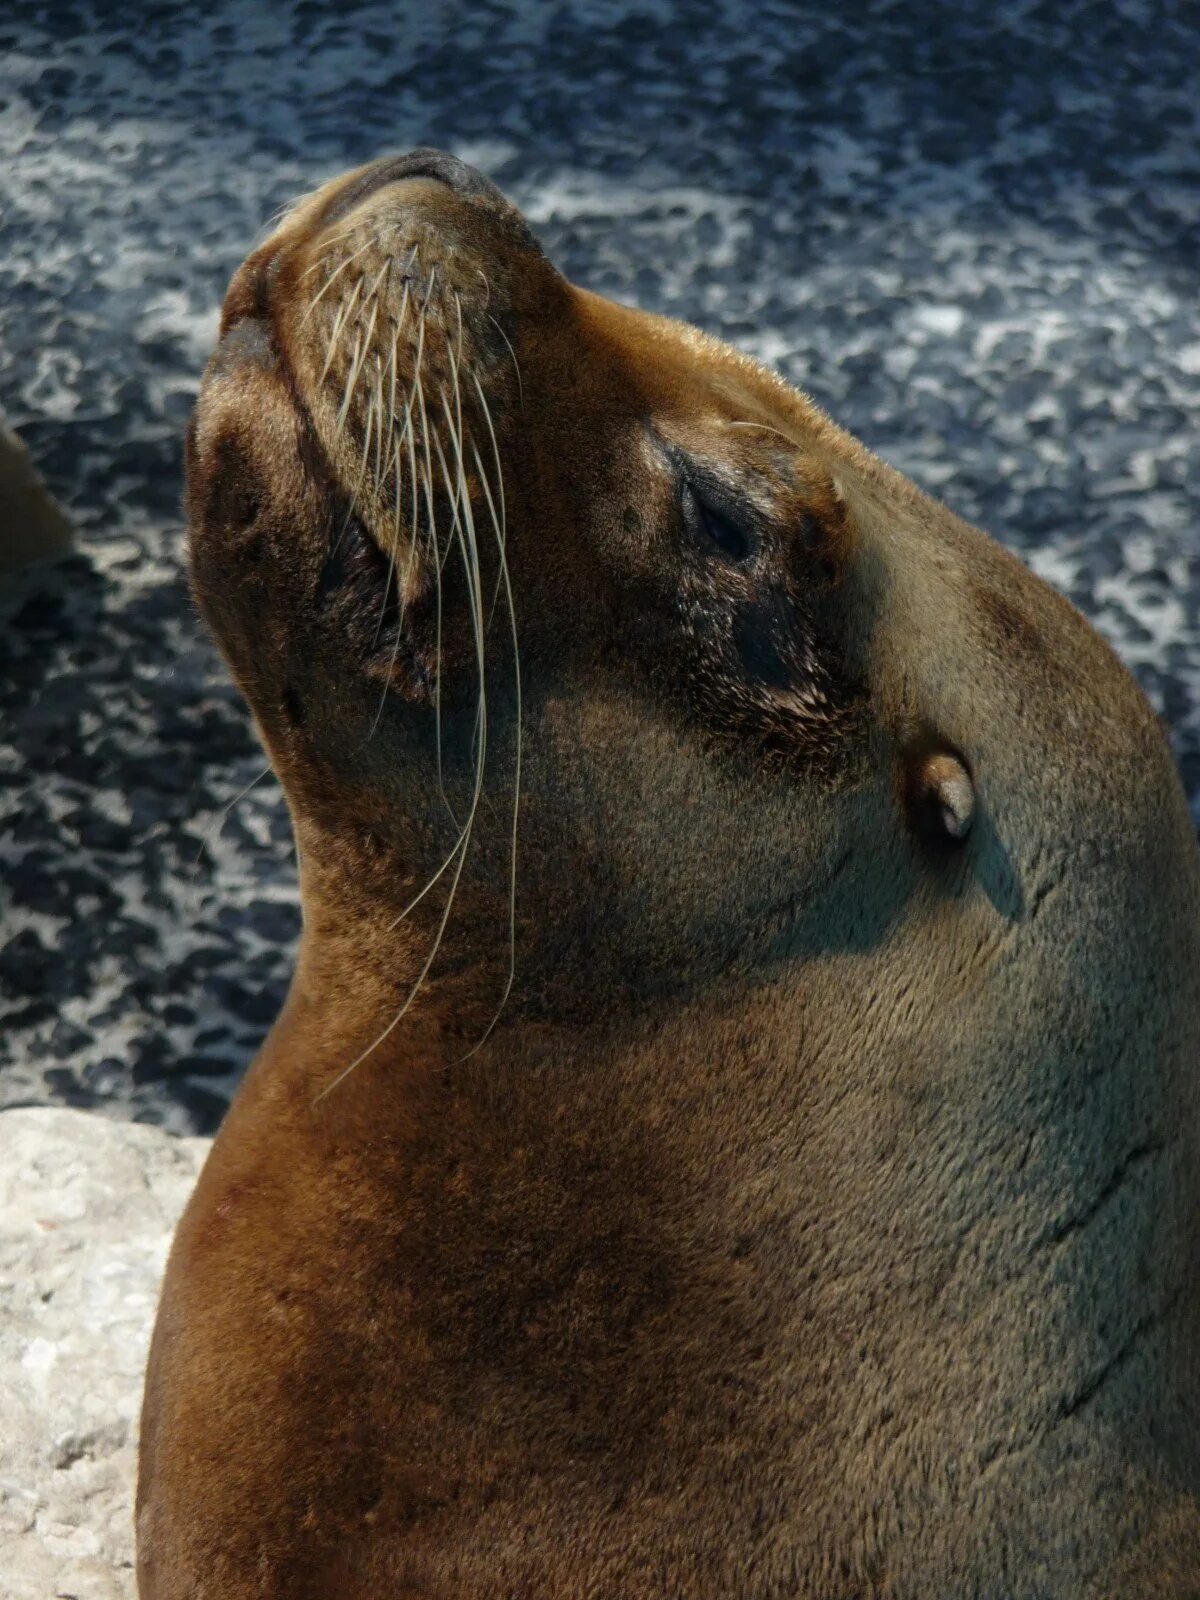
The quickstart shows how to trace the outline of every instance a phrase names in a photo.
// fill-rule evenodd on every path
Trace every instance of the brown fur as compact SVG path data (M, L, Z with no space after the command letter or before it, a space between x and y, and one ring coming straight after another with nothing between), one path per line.
M342 179L301 205L236 275L188 444L194 589L259 723L292 808L302 867L305 934L289 1001L224 1124L174 1243L147 1378L138 1515L142 1600L752 1597L1183 1596L1200 1594L1200 986L1200 876L1189 818L1161 731L1128 674L1076 613L1007 554L881 463L780 381L708 337L570 287L543 258L516 213L479 179L424 157ZM366 412L336 415L356 337L376 356L381 329L348 319L325 381L326 336L356 267L303 319L324 276L384 224L356 268L372 279L389 257L438 274L428 313L429 373L449 373L461 306L463 368L479 376L499 438L524 699L514 987L489 1035L509 964L508 845L515 752L514 664L502 600L488 630L488 764L475 837L440 953L404 1018L347 1074L409 995L438 928L447 880L396 922L455 840L436 772L437 671L446 797L461 820L469 792L477 688L457 557L446 560L439 660L430 549L410 515L389 523L386 479L360 471ZM685 458L734 488L757 532L749 562L695 546L673 476ZM965 843L937 848L912 815L912 765L941 749L962 755L978 793ZM489 602L498 556L477 471L470 483ZM406 610L376 632L391 555L407 570ZM384 324L404 291L388 272Z

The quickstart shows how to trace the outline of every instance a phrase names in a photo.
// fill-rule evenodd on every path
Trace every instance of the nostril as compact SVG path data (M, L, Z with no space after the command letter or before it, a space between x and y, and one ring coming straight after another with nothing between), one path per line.
M470 198L500 198L500 191L476 169L448 152L430 148L421 148L398 158L383 158L381 182L394 182L409 178L426 177L440 181L460 195Z
M346 215L365 199L387 185L415 178L434 179L464 198L491 203L503 207L507 205L501 192L476 169L447 152L423 147L398 157L384 157L371 164L335 196L321 222L327 227Z

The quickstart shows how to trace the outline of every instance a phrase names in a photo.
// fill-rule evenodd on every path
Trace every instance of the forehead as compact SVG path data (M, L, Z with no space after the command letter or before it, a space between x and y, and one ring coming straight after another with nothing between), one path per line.
M849 465L857 447L802 394L748 356L692 326L616 303L583 289L573 289L572 332L581 345L577 393L603 384L610 404L620 393L620 410L656 440L698 460L743 467L783 488L803 488L806 480ZM603 415L600 408L583 407L584 414Z
M692 411L699 404L707 404L716 417L772 423L795 434L798 442L818 428L822 415L805 397L750 357L693 326L611 301L585 289L575 288L574 295L578 323L585 338L606 350L637 376L638 386L664 410L674 404Z

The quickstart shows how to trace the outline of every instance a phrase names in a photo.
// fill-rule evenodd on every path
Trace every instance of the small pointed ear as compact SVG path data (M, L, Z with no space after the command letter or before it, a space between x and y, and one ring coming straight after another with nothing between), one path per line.
M914 817L923 831L956 842L964 840L971 830L976 810L976 793L973 780L965 763L956 753L944 748L925 752L916 762L910 775L909 794Z

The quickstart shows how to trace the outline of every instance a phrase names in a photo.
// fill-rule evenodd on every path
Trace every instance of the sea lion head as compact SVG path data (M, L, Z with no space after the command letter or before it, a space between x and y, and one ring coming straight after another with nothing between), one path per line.
M584 1064L615 1042L641 1065L620 1092L652 1101L665 1164L721 1190L704 1227L755 1262L764 1344L812 1406L820 1483L875 1509L872 1531L855 1526L856 1572L893 1558L905 1525L926 1577L937 1558L913 1530L936 1524L945 1561L1036 1549L1047 1573L1066 1533L1036 1515L1052 1494L1106 1562L1162 1514L1161 1550L1184 1549L1197 1477L1198 876L1192 828L1163 734L1136 685L1084 619L1010 555L882 463L779 378L703 333L574 288L551 265L519 213L487 180L447 155L421 151L361 168L303 200L235 275L188 442L191 557L196 595L253 710L292 807L301 857L306 928L298 984L337 1017L342 1063L370 1072L411 1031L449 1072L470 1055L477 1074L539 1037L574 1040L578 1125L605 1137ZM345 1075L335 1060L312 1082L323 1094Z
M196 589L259 720L296 808L342 842L366 830L400 848L413 893L462 845L458 928L493 927L506 942L514 812L523 943L553 923L557 954L581 947L623 984L689 978L698 959L720 964L743 952L747 917L761 943L844 850L827 796L872 760L861 651L853 649L853 518L829 442L837 438L807 402L749 361L691 329L616 306L564 282L515 210L478 173L432 151L366 167L303 204L234 279L192 435L190 504Z

